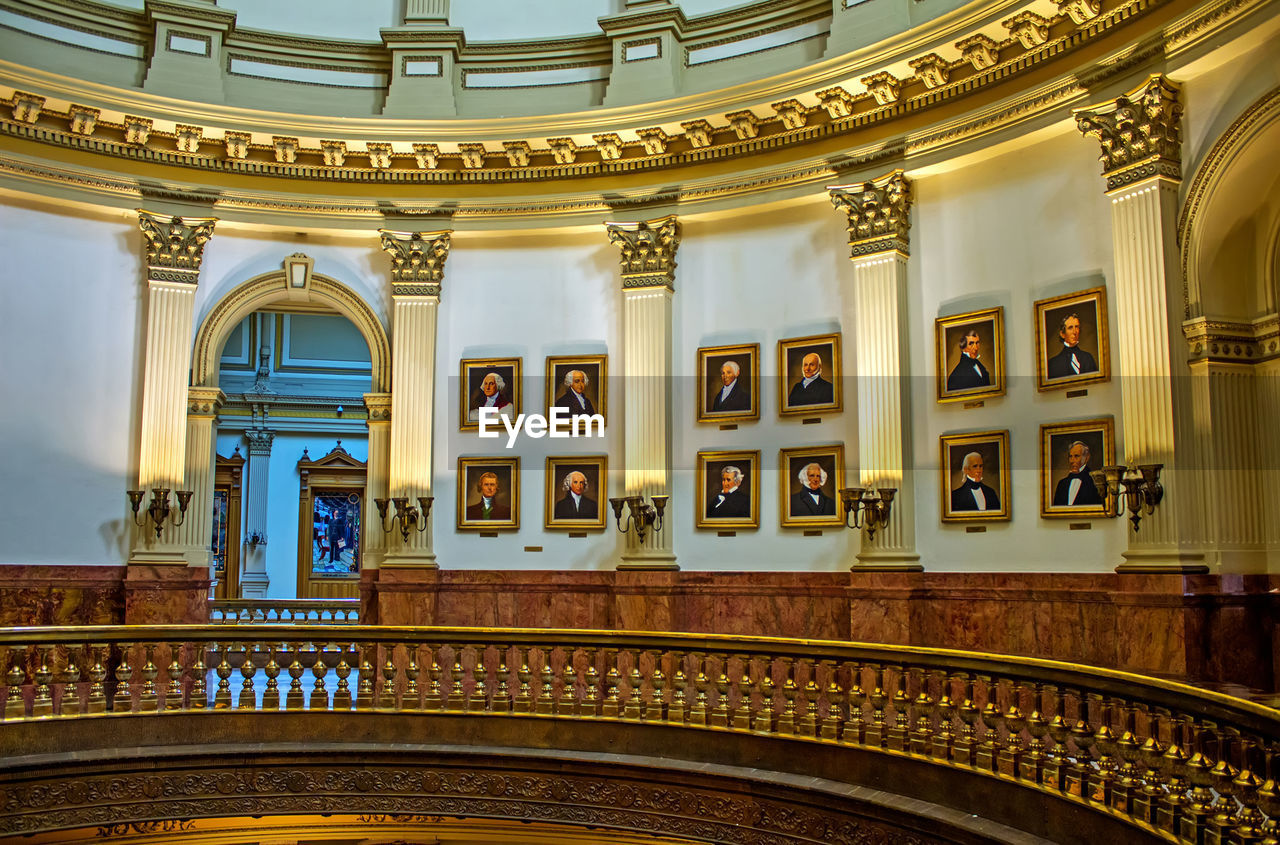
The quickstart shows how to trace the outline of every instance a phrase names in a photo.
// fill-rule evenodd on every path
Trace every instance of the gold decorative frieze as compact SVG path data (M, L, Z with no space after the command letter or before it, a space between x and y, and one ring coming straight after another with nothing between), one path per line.
M251 139L251 134L246 132L241 132L229 131L224 134L224 141L227 157L231 159L244 160L247 156L248 150Z
M695 148L704 148L710 146L713 140L714 129L708 121L700 119L681 123L685 135L690 144Z
M778 115L786 129L790 130L803 128L807 124L808 110L799 100L789 99L774 103L771 106Z
M565 137L563 138L552 138L547 141L557 164L572 164L576 161L577 149L576 145L571 138Z
M844 210L848 218L849 243L852 257L884 252L909 253L909 242L911 187L902 170L896 170L872 181L828 188L832 203L836 208Z
M178 124L175 129L175 145L178 152L193 153L198 153L203 132L202 127L192 125Z
M130 115L126 115L123 120L125 132L125 140L127 144L146 145L149 139L153 124L152 119Z
M748 110L727 113L725 117L739 140L748 140L758 136L760 121L752 111Z
M38 119L46 101L44 97L20 91L14 91L12 98L12 111L13 119L21 123L34 124Z
M925 85L930 90L946 85L949 80L950 70L950 64L936 53L930 53L908 62L909 66L915 71L916 75Z
M69 126L71 131L76 134L85 136L92 135L95 129L100 113L99 109L72 104L69 108L68 112Z
M1059 12L1067 15L1078 25L1084 25L1098 16L1101 6L1101 0L1056 0Z
M321 140L320 144L325 165L331 167L343 167L345 164L345 159L347 151L346 143L342 141L330 140Z
M854 100L851 94L842 87L837 86L818 91L816 95L821 105L828 113L832 120L842 119L848 117L852 114L852 108Z
M458 147L463 166L467 169L479 169L484 167L484 162L486 150L482 143L460 143Z
M638 129L636 133L644 147L647 156L657 156L665 154L669 141L669 137L665 131L658 127Z
M1080 132L1099 139L1102 151L1100 158L1109 191L1155 176L1181 179L1181 162L1180 158L1182 105L1180 101L1180 87L1162 75L1154 74L1135 90L1101 105L1073 111Z
M437 144L420 143L412 144L418 168L425 170L433 170L438 167L439 159L439 148Z
M615 161L621 159L623 143L621 137L615 133L605 133L592 136L596 143L598 151L603 161Z
M504 142L503 146L507 156L510 166L515 167L526 167L530 164L531 147L526 141L513 141L511 142Z
M174 282L197 285L204 246L212 236L216 218L184 218L153 213L138 208L140 228L146 239L147 279L154 282Z
M963 58L971 63L975 70L984 70L997 64L999 60L998 43L983 33L979 33L956 42L955 47L960 51Z
M1219 363L1256 363L1280 357L1280 316L1272 314L1250 322L1228 322L1201 317L1185 321L1182 327L1188 346L1189 359L1193 361L1203 360Z
M1030 50L1037 48L1048 40L1050 21L1031 11L1027 10L1002 22L1003 26L1009 31L1011 36L1017 39L1025 49Z
M296 162L299 143L297 138L277 136L273 138L273 146L276 162L280 164L292 164Z
M378 142L369 142L366 146L366 151L369 159L370 167L377 169L386 169L390 167L392 162L392 146L390 143Z
M379 229L382 249L391 256L392 292L394 296L439 296L443 282L444 266L448 256L451 242L451 232L444 231L428 233L395 231Z
M868 91L875 99L878 105L883 106L891 105L897 102L900 91L901 81L887 72L880 72L861 79L862 84L866 86Z
M675 259L680 240L680 229L676 216L635 223L605 223L609 241L621 249L620 263L623 288L662 287L674 291L674 272L677 266Z

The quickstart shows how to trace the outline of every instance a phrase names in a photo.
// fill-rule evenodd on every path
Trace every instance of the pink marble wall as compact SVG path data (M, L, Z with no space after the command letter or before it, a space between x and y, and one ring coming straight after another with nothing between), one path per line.
M165 565L130 565L124 580L124 624L203 624L209 621L208 597L210 584L208 568Z
M118 624L124 621L124 595L123 584L126 566L72 566L0 565L0 627Z

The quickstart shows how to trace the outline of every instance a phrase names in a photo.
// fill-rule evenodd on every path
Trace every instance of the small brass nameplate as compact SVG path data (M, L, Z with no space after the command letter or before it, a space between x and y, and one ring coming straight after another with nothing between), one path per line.
M963 404L963 408L966 409L980 408L985 406L985 401L981 400L975 400L977 401L967 402Z
M544 547L540 546L525 546L524 549L525 552L542 552Z
M824 532L820 530L806 530L803 532L803 536L808 537L817 536L821 536Z
M966 526L966 533L987 533L987 527L985 526Z
M822 422L822 418L808 418L802 420L802 425L819 424Z
M723 424L719 426L719 430L724 431L730 431L739 429L737 424Z
M716 533L718 537L735 537L737 532L733 531L720 531Z
M1065 394L1067 398L1073 398L1088 396L1088 389L1079 389L1077 390L1068 390Z
M1069 523L1069 530L1091 530L1093 524L1088 522L1081 523Z
M578 539L588 537L587 533L583 532L570 532L567 536L572 539L578 538Z
M495 538L500 535L496 532L480 532L479 536L483 538Z

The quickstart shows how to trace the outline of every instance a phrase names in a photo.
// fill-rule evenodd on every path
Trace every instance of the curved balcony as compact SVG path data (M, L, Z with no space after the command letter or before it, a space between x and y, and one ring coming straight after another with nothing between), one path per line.
M210 625L7 629L0 634L4 672L0 831L52 842L92 830L133 832L137 841L170 841L248 816L272 815L278 824L425 832L445 817L605 830L613 840L646 832L669 842L1276 842L1279 801L1274 778L1280 711L1173 682L1051 661L941 650L806 640L571 630Z

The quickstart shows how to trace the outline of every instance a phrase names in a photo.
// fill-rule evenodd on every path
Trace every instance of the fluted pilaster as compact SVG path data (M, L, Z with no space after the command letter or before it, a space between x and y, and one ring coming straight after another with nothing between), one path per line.
M188 392L186 439L185 484L194 494L182 526L175 529L175 542L184 548L190 566L208 566L210 562L212 534L212 516L216 450L215 426L217 413L226 397L219 388L191 387Z
M269 429L259 428L246 430L245 435L249 445L248 476L246 495L246 515L243 541L255 533L270 540L267 535L269 476L270 460L275 432ZM246 544L243 560L243 570L240 577L241 595L245 598L258 598L267 596L269 578L266 569L267 544Z
M389 498L389 479L392 394L371 393L363 395L368 414L367 422L368 438L366 490L363 519L363 540L364 546L363 569L378 569L382 564L390 537L381 527L381 521L375 502L376 498Z
M675 258L680 236L677 219L672 217L634 224L606 224L610 241L620 248L623 295L622 365L627 379L624 404L625 496L670 495L672 483L670 452L670 392L672 369L672 298L674 291ZM626 537L626 546L619 568L644 569L677 568L672 541L673 530L668 526L661 533L650 531L642 544L631 532Z
M435 348L441 288L450 245L450 232L414 233L380 230L383 249L392 256L392 385L388 483L390 497L406 497L415 505L419 497L432 496L432 444L434 409ZM394 533L386 539L386 551L380 566L436 567L431 524L422 532L412 532L406 540Z

